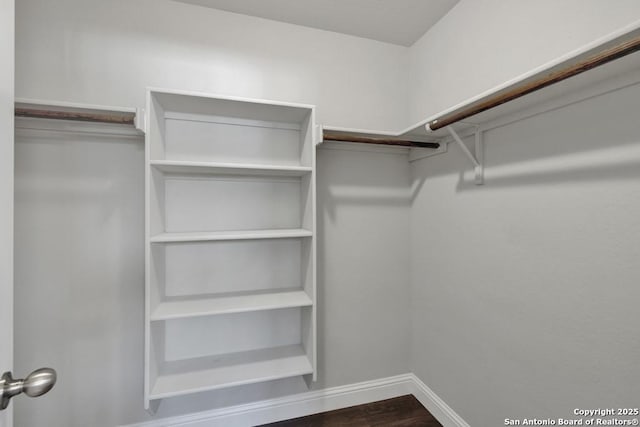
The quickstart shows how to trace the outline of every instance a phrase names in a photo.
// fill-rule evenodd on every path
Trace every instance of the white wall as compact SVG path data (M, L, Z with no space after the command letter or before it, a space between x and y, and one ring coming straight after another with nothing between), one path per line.
M143 142L138 138L79 133L92 127L86 124L59 125L71 132L18 130L16 152L16 370L23 373L35 366L52 366L58 370L60 380L52 392L36 400L16 399L16 426L96 427L128 424L149 419L142 402L143 375L144 207ZM318 155L318 219L319 375L315 390L409 372L409 235L409 171L406 153L399 154L321 149ZM288 395L309 390L301 377L163 400L156 417L171 416ZM37 127L46 123L36 119Z
M409 105L409 123L414 124L568 53L640 19L640 2L633 0L525 0L515 1L493 0L462 0L419 40L410 48Z
M639 85L487 132L485 137L486 185L474 186L468 161L457 147L451 146L448 154L415 162L411 168L417 190L411 213L413 372L472 426L504 426L504 418L572 418L573 408L635 407L640 393L640 373L637 362L640 346L637 337L640 272L637 265L640 258L640 202L637 196L640 170Z
M399 128L407 114L404 88L407 48L163 0L127 1L69 0L54 3L43 0L20 1L17 10L17 97L112 105L143 106L146 85L317 104L319 122L341 126ZM17 268L19 322L17 352L20 369L47 363L60 369L60 383L36 413L23 404L18 407L18 426L36 425L44 419L55 420L61 426L126 424L149 418L142 408L142 239L135 230L143 230L142 149L134 144L121 144L110 138L67 137L18 144L19 210L20 215ZM316 389L408 372L408 314L405 309L408 292L408 200L377 198L373 182L407 190L409 179L406 157L391 154L346 154L352 161L326 166L321 153L319 163L319 299L319 379ZM308 390L300 378L165 400L160 408L158 417L228 406ZM371 189L372 200L339 206L332 197L344 187ZM358 227L371 235L368 240L343 239L362 218L369 218ZM72 183L89 182L108 194L105 200L90 194L90 189ZM42 319L25 310L34 297L42 308ZM381 236L394 249L389 255L374 244ZM45 185L60 181L67 185L58 191ZM24 191L24 181L35 181ZM36 268L29 254L36 254Z
M23 398L15 401L15 426L114 426L127 419L144 415L142 398L143 382L144 244L144 144L141 139L51 131L31 131L16 129L15 309L15 365L18 372L29 372L33 367L50 366L58 371L58 382L51 392L35 400ZM60 122L57 127L72 130L89 129L88 124L65 125ZM42 127L47 122L36 119L35 124ZM17 119L17 126L22 126L26 119Z
M145 87L154 86L314 104L318 106L318 121L325 124L384 129L401 128L407 116L405 71L407 64L407 48L344 35L214 10L167 0L66 0L53 2L48 0L21 0L17 5L17 68L16 97L46 99L108 105L144 106Z
M412 165L415 193L412 209L411 250L412 371L472 426L502 426L506 417L570 418L575 407L594 408L629 406L639 393L640 374L634 361L640 347L630 336L640 320L636 305L640 275L637 270L640 206L635 195L640 171L640 128L637 124L639 86L487 132L485 145L486 185L474 187L467 158L453 145L448 154L416 162ZM463 0L411 48L410 113L412 123L424 119L640 19L640 2L623 0L611 2L572 0L563 1L509 2L494 0Z
M146 86L154 86L316 104L321 124L387 129L400 128L407 114L405 74L407 59L407 48L163 0L126 1L68 0L61 2L26 0L17 4L17 97L109 105L143 106ZM19 339L16 351L21 369L44 363L60 368L60 384L37 413L19 405L17 425L33 425L55 419L59 426L125 424L149 418L142 408L142 239L134 231L142 228L142 156L136 144L114 144L113 138L91 139L67 136L61 140L19 144L18 175L22 181L43 174L29 191L35 192L27 204L20 200L17 208L20 213L17 271L21 291L16 302L19 309L27 307L34 295L46 316L37 324L26 309L18 324ZM320 196L319 334L319 379L316 389L408 372L408 314L405 309L408 295L408 202L377 200L343 207ZM389 170L384 179L393 188L406 188L409 181L407 158L384 154L352 156L352 161L328 167L327 175L320 174L318 192L327 195L347 185L357 188L382 182L377 169ZM162 401L158 417L192 412L290 394L308 389L300 378ZM394 249L392 254L382 253L368 240L343 241L357 218L370 218L362 227L377 242L376 230L385 229L385 239ZM77 191L73 182L90 182L111 195L106 201ZM55 200L46 196L45 184L61 180L67 184ZM34 268L30 256L33 252L42 266ZM35 228L48 230L40 235L27 231ZM65 251L60 251L55 235L63 242ZM365 266L373 268L367 275L360 275ZM46 292L39 292L43 282L50 286ZM104 374L109 378L103 386L98 382ZM55 351L47 351L42 343L51 344ZM381 335L390 338L392 345L380 340ZM387 285L395 276L393 292Z
M395 150L381 150L377 152L359 147L325 144L318 152L318 227L320 235L318 261L319 269L318 274L320 343L319 370L324 371L325 385L356 383L364 378L379 378L409 372L409 327L410 315L407 310L409 294L409 236L410 178L406 152Z
M566 0L559 2L552 0L506 2L499 0L462 0L413 46L409 48L165 0L112 1L86 0L23 0L16 5L17 22L16 97L110 105L144 106L144 87L155 86L314 104L318 105L318 121L326 125L396 131L532 69L640 18L640 3L634 0Z

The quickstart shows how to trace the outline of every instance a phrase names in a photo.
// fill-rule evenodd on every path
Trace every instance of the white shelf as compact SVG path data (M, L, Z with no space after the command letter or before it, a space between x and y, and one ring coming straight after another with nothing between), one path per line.
M149 410L151 401L179 395L304 375L316 381L316 268L315 141L317 137L313 106L225 97L187 92L150 89L147 94L146 164L145 367L144 407Z
M295 345L231 354L167 362L162 365L158 376L150 391L149 399L158 399L198 392L267 381L313 373L313 366L301 345Z
M262 176L297 177L306 175L312 171L312 167L300 166L268 165L256 164L228 163L189 161L165 160L153 160L149 163L152 167L165 173L180 174L208 174L231 175L254 176Z
M159 304L150 317L150 321L158 321L192 317L224 314L281 309L286 308L311 306L313 303L307 293L301 290L295 291L286 291L263 293L255 293L240 295L214 297L164 302Z
M177 232L163 233L150 238L150 243L169 243L186 242L209 241L242 240L271 239L309 237L313 234L311 231L303 229L275 229L273 230L253 230L231 231L199 232Z

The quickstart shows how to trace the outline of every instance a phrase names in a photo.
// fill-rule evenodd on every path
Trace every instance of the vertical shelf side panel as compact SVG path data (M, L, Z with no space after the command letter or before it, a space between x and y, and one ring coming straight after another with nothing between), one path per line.
M151 267L150 262L151 252L150 239L150 175L151 171L150 166L150 158L151 154L149 146L152 133L151 127L153 122L151 110L151 92L147 90L146 99L145 119L146 123L145 146L145 194L144 198L145 208L145 276L144 305L144 383L143 390L144 408L149 411L150 403L150 372L151 368L150 363L150 295Z
M144 406L146 410L150 410L150 398L151 388L158 374L159 367L157 361L159 356L151 341L152 332L150 319L152 307L157 303L158 296L159 282L163 282L164 270L164 249L159 247L153 247L150 241L152 235L163 229L164 225L162 206L164 202L164 189L157 176L157 172L151 166L151 159L164 158L164 111L151 90L147 90L146 99L146 111L147 131L145 137L145 277L144 342Z
M317 381L317 324L316 253L317 236L316 223L316 172L315 109L312 108L302 127L303 131L301 135L301 164L311 166L312 172L302 178L302 209L303 213L302 222L303 228L312 231L312 236L302 243L302 273L303 287L312 300L313 304L302 318L303 336L302 334L303 345L313 368L312 381Z
M151 136L153 139L151 145L147 144L147 148L149 149L149 155L147 160L162 160L166 158L166 153L167 149L166 144L166 131L165 112L163 107L152 90L147 90L147 106L146 110L147 118L147 136ZM148 138L146 142L151 142Z

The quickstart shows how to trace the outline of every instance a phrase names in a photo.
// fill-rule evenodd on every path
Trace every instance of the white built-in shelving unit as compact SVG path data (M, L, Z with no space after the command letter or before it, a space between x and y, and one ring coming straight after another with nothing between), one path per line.
M146 217L145 405L162 398L295 376L316 380L315 173L314 109L310 106L220 97L194 93L150 89L147 100Z

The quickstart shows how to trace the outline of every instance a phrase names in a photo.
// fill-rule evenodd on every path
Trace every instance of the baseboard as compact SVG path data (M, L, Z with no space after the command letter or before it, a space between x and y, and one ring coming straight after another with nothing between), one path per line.
M468 423L465 421L450 407L437 395L416 376L414 374L410 374L414 388L411 392L429 412L445 427L470 427Z
M415 389L414 378L411 373L397 376L298 394L290 396L192 414L129 425L125 427L245 427L284 420L347 407L400 396L410 394Z
M247 427L289 419L382 400L405 395L412 394L446 427L470 427L459 416L413 374L406 374L391 377L321 390L302 393L290 396L181 416L160 419L121 427Z

